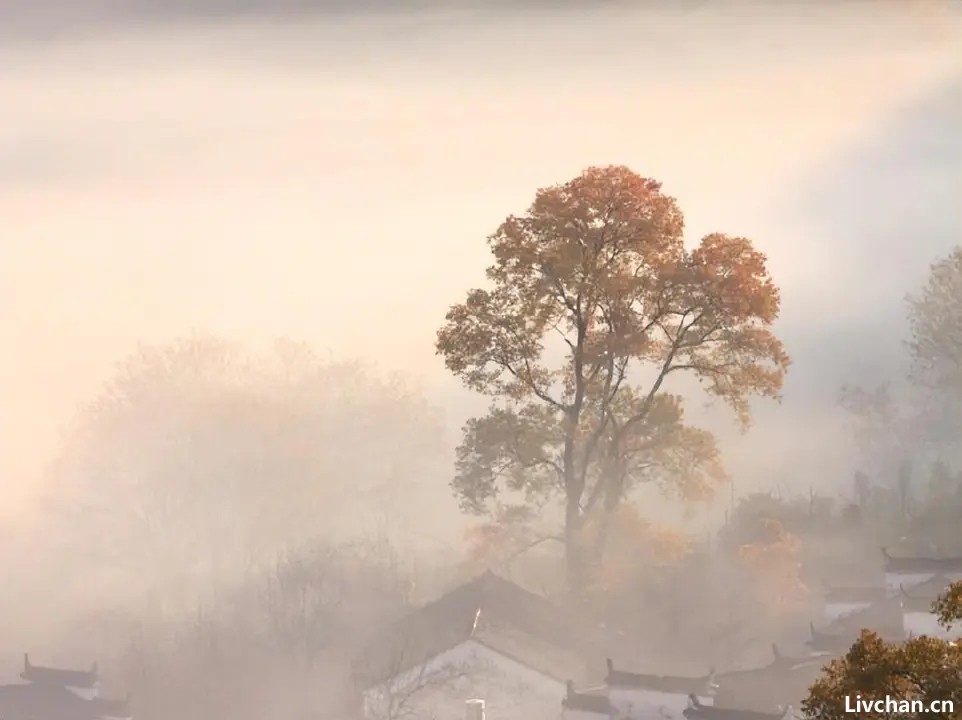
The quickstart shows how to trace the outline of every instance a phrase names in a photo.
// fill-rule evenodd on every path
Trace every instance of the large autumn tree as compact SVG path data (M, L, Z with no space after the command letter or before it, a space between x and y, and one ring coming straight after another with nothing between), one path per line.
M591 559L603 550L608 524L621 502L641 483L659 483L665 490L687 496L703 495L725 477L713 435L685 424L681 397L667 392L666 380L682 373L696 377L709 393L730 405L743 425L748 423L751 396L778 398L789 358L771 329L779 311L779 293L767 270L765 257L745 238L713 233L688 250L683 239L683 215L674 199L662 193L660 183L620 166L590 168L566 184L540 189L525 214L509 216L488 239L494 262L487 270L488 288L470 290L465 301L450 308L436 344L449 369L470 388L493 398L489 414L469 420L459 449L453 486L466 510L481 514L511 502L541 507L558 496L563 500L565 547L569 582L574 589L583 585Z
M952 701L956 712L932 713L909 713L901 717L959 717L962 713L962 645L942 639L923 635L901 643L887 643L875 633L865 630L845 656L830 663L812 687L802 707L805 716L811 720L844 720L852 715L846 711L846 697L853 704L857 696L866 701L883 700L887 697L896 700L919 700L928 708L933 701ZM943 627L948 628L962 619L962 584L956 582L934 603L933 610ZM858 713L865 718L891 718L895 713L869 711Z

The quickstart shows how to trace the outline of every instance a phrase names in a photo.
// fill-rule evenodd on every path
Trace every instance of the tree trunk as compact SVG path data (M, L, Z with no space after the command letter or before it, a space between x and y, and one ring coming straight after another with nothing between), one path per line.
M566 504L565 533L565 558L568 590L573 599L579 599L585 589L587 577L586 561L582 536L583 522L579 501L571 497Z
M602 562L614 517L623 498L625 473L624 466L620 453L616 450L613 455L605 464L603 475L600 480L603 484L603 504L601 521L593 550L593 555L597 564Z

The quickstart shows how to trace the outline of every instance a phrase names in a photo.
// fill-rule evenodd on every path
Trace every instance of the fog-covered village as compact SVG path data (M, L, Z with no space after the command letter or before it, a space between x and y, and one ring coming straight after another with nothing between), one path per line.
M962 302L962 3L943 1L785 3L733 0L501 1L161 0L0 0L0 479L0 720L818 720L962 717ZM890 698L917 704L897 710L868 704Z

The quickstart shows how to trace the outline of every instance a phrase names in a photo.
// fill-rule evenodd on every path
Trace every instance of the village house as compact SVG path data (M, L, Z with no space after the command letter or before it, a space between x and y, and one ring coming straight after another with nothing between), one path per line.
M465 698L485 698L468 705L468 716L484 719L486 707L493 719L555 720L560 706L562 720L780 720L792 714L829 661L844 654L866 627L889 641L900 641L914 634L947 637L931 613L932 603L950 582L962 575L962 558L896 558L885 553L885 583L876 587L826 588L822 629L811 623L807 652L797 655L784 654L773 644L771 663L757 668L691 677L637 673L618 668L608 658L604 674L597 668L602 649L612 651L612 638L585 627L546 599L490 572L458 587L397 622L373 640L356 667L365 717L369 720L393 720L401 716L456 717L464 712Z
M905 557L892 557L884 547L882 551L885 561L885 583L887 591L891 594L897 594L902 587L909 588L926 582L937 576L943 576L950 582L962 580L962 557L925 557L921 556Z
M568 684L567 693L562 703L562 720L648 720L653 717L683 720L780 720L786 716L789 705L779 703L772 712L744 709L738 704L720 706L717 692L721 686L714 681L714 673L701 677L681 677L649 675L624 671L611 666L604 686L588 690L576 691L572 683ZM795 660L779 654L771 667L789 669L795 666ZM758 673L771 670L767 667L756 670L728 674L730 678L759 678ZM739 701L733 693L729 700L735 704Z
M858 638L862 630L867 628L872 630L885 640L896 642L903 640L906 635L903 613L903 603L900 595L889 595L883 591L882 596L874 602L869 604L861 603L858 609L842 614L826 614L827 621L821 629L817 629L814 622L810 623L810 639L807 643L811 650L837 656L845 653Z
M0 686L0 717L4 720L132 720L128 698L121 700L110 700L100 697L100 679L96 663L88 670L68 670L34 665L25 653L23 671L20 676L25 682L21 684Z
M837 656L845 652L858 637L862 629L870 629L884 639L893 642L900 642L911 636L926 635L947 639L955 636L940 626L932 611L935 600L956 578L962 577L962 558L894 557L883 551L885 562L885 587L869 588L831 588L826 591L825 616L828 625L818 630L812 622L809 646L814 650L824 651Z
M621 718L629 718L658 717L683 719L683 714L691 696L699 697L702 702L711 703L716 687L714 683L714 671L702 677L663 676L630 672L616 669L610 659L607 662L607 675L605 681L608 697Z
M786 720L792 716L793 712L790 706L786 707L784 711L769 713L718 707L701 703L696 696L691 696L689 705L684 712L685 720Z
M717 708L759 713L763 715L782 715L788 706L798 706L807 695L808 689L820 673L823 666L830 659L828 654L823 652L810 652L801 656L785 655L774 644L772 662L764 666L752 669L729 671L715 675L716 688L712 705Z
M903 586L900 590L900 600L902 609L903 625L906 634L911 637L925 635L947 640L955 639L958 635L957 629L951 630L942 627L933 611L933 606L938 597L953 582L950 578L942 574L937 574L927 581L914 586L910 589Z
M576 630L578 624L546 599L488 572L413 612L375 637L354 665L361 692L364 716L370 720L390 720L400 715L419 714L428 717L456 717L462 714L466 697L484 698L488 714L496 718L523 717L527 720L557 720L560 702L566 695L569 681L590 685L591 659L597 652L587 634Z

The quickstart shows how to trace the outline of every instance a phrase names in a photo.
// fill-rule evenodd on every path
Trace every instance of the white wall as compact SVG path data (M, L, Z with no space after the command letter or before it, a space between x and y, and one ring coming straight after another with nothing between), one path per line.
M469 640L441 654L424 665L405 672L388 682L364 692L364 713L369 720L388 720L397 709L397 703L406 697L405 717L420 720L459 720L464 717L466 699L475 698L485 699L487 716L495 720L517 717L533 720L557 720L561 714L561 702L566 692L565 684L531 669L473 640Z
M567 708L563 708L562 716L562 720L600 720L607 717L606 716L591 712L580 710L574 710ZM491 720L495 720L493 717Z
M915 636L926 635L939 638L954 640L958 638L962 633L957 629L947 631L939 625L937 618L934 614L926 612L912 611L903 613L903 626L906 633L911 633Z
M99 684L95 684L92 688L82 688L70 686L66 688L76 695L86 700L91 700L99 696Z

